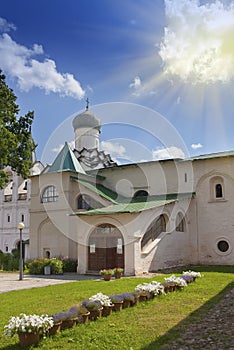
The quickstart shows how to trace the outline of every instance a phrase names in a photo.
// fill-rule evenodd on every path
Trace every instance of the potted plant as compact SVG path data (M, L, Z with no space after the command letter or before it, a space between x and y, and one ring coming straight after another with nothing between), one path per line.
M61 330L63 330L69 328L75 327L77 323L78 319L77 312L73 309L71 308L70 310L66 311L62 311L54 315L56 318L61 320Z
M49 335L54 335L60 332L61 328L62 321L60 316L59 313L55 314L51 315L52 319L53 318L54 323L53 328L52 326L49 330Z
M125 293L121 294L121 295L123 299L123 304L122 308L124 308L122 309L130 307L132 303L133 304L135 300L135 299L134 295L131 293Z
M199 278L202 277L201 273L199 272L197 272L189 270L187 271L183 271L183 275L186 276L192 276L194 281L197 279L195 278Z
M139 297L139 301L144 301L148 300L152 298L152 285L151 287L150 283L142 283L144 284L140 284L135 287L135 292L138 293Z
M187 282L183 279L179 277L174 276L176 275L172 275L169 277L165 278L165 282L166 281L163 285L164 285L164 288L165 292L170 291L168 292L174 291L179 288L181 289L182 288L186 286L187 286Z
M109 297L114 305L114 311L120 311L122 310L123 302L123 295L121 294L112 294L114 295L110 295Z
M103 308L100 302L99 301L95 301L85 300L82 302L82 306L86 307L90 313L89 317L91 321L92 320L98 320L96 319L102 317L102 312Z
M22 346L26 346L38 343L41 335L46 336L50 328L53 327L54 322L52 317L47 315L37 315L35 314L31 315L27 315L21 312L20 316L15 316L17 317L12 316L9 321L8 325L4 326L4 334L9 337L11 337L16 334L18 334L21 347Z
M100 275L102 275L105 281L109 281L114 274L114 270L112 269L103 269L101 270L100 271Z
M122 277L123 269L124 268L116 267L114 270L114 275L116 279L118 279Z
M100 292L94 295L89 298L89 301L96 301L100 302L103 308L102 312L102 316L109 316L112 312L112 308L113 310L114 305L111 300L108 296L103 294L103 293Z
M86 307L82 305L78 304L79 305L74 305L72 308L74 311L75 309L78 317L78 322L86 324L88 321L90 313Z

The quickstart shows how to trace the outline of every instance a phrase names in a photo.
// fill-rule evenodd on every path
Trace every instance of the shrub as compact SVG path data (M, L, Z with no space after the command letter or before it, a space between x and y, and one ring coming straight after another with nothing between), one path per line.
M19 270L19 259L18 257L14 257L11 253L3 253L3 255L1 261L2 269L5 271L15 271Z
M63 273L63 262L60 260L56 258L52 258L49 263L48 265L51 267L51 273L54 274L59 274Z
M68 258L64 258L62 259L63 267L63 272L77 272L77 263L78 263L77 259Z
M44 267L48 265L50 265L50 259L44 258L39 258L34 260L29 263L28 264L28 269L30 274L41 275L39 274L44 274Z

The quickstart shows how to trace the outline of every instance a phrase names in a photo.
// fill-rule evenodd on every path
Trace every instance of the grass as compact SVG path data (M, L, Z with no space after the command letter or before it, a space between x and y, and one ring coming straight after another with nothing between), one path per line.
M226 290L234 287L233 272L233 267L196 267L195 271L199 271L205 276L188 285L184 290L160 296L150 301L142 302L137 306L113 314L109 317L90 322L86 325L80 325L73 329L64 330L58 335L43 339L36 348L47 350L63 349L70 350L92 350L96 349L111 350L119 349L138 350L151 350L160 349L162 345L168 344L182 333L185 326L198 319L220 299ZM168 274L150 278L124 278L108 282L91 280L74 282L46 287L15 291L1 294L0 319L0 349L9 350L20 349L17 336L6 338L3 334L4 325L7 324L10 316L17 315L22 312L39 314L46 313L50 314L56 312L69 309L73 304L78 303L92 295L101 292L108 295L115 293L132 291L138 283L154 280L162 282Z

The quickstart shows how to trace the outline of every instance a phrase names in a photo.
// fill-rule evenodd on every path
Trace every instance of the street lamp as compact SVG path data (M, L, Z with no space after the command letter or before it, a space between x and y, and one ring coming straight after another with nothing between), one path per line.
M20 253L19 268L20 272L19 273L19 280L23 280L23 257L22 240L22 230L23 230L25 226L23 222L21 222L18 224L18 228L20 231Z

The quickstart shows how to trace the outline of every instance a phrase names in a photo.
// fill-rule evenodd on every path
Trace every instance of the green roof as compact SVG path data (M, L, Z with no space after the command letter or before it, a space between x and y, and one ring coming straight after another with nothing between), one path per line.
M88 216L95 215L109 214L126 213L135 213L154 208L162 206L177 201L172 199L170 200L162 200L146 202L142 202L132 203L133 202L127 203L120 203L115 205L111 205L107 207L99 208L84 212L78 212L70 215L84 215Z
M76 176L71 176L71 178L95 193L108 200L116 204L118 199L118 201L128 200L127 199L127 198L120 195L108 188L98 183L93 183L89 181L75 177Z
M50 167L47 173L58 172L62 171L69 170L85 174L85 172L78 160L69 146L67 142L66 142L64 146L57 156L53 163Z
M188 160L200 160L216 158L227 157L233 157L234 155L234 151L227 151L225 152L219 152L215 153L207 154L196 156L194 156L189 158L183 159L187 161Z
M76 215L80 216L83 215L87 216L96 215L108 214L129 213L136 213L155 208L159 207L175 202L181 198L192 198L195 193L182 193L180 194L175 194L156 196L140 197L132 198L128 198L128 202L124 202L112 205L83 212L78 212L70 215ZM127 200L127 198L124 199Z

